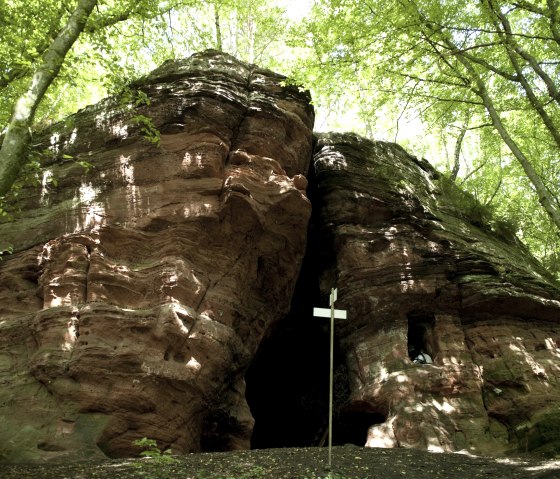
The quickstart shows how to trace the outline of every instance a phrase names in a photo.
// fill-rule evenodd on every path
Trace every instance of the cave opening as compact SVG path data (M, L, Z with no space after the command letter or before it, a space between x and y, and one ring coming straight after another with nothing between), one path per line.
M326 424L328 411L328 390L329 378L328 361L329 353L328 330L309 313L301 316L292 314L277 326L269 338L263 341L260 351L246 374L246 397L255 422L251 440L251 449L257 449L283 447L301 447L318 445Z
M246 374L246 398L255 421L250 445L254 449L282 447L302 447L318 445L328 422L329 364L329 338L330 332L328 320L313 316L313 307L329 301L320 294L318 279L320 260L314 239L313 222L309 227L307 248L292 299L291 309L288 315L274 327L263 341L256 356ZM340 354L334 360L340 363Z
M371 426L384 423L387 418L384 414L377 412L372 412L368 410L361 410L358 408L353 410L348 410L340 413L333 425L333 445L338 445L353 444L359 446L364 446L367 440L368 430Z
M433 313L422 310L413 310L407 314L408 326L408 349L409 357L412 361L422 352L428 353L433 359L437 351L435 350L436 344L434 334L435 317Z
M299 276L295 286L290 313L269 331L246 374L246 398L255 421L250 448L257 449L283 447L302 447L319 445L328 425L329 374L329 345L330 325L328 319L313 317L313 306L328 306L328 298L320 292L319 277L328 263L324 255L329 248L325 245L326 238L318 230L318 204L314 169L311 167L308 175L309 183L307 194L313 206L312 216L308 227L307 246ZM335 337L335 366L343 362Z
M321 230L319 214L321 206L316 190L315 172L310 168L308 194L314 208L309 225L307 246L300 273L295 288L289 314L269 331L246 374L246 398L255 421L251 439L251 449L294 447L327 446L328 441L329 385L330 323L327 318L313 317L313 306L328 307L329 301L328 293L323 295L318 281L334 275L331 239L326 231ZM384 422L387 417L361 405L349 404L350 391L344 353L340 346L335 323L334 368L333 445L341 445L349 443L364 447L370 425Z
M327 446L328 442L329 352L329 326L316 321L309 314L298 323L292 316L279 325L271 336L264 341L259 354L246 375L247 391L246 397L255 421L251 442L251 449ZM386 422L386 415L363 405L349 403L350 388L343 355L339 348L335 348L333 435L333 446L352 444L362 447L366 444L369 427ZM305 320L310 324L301 324Z

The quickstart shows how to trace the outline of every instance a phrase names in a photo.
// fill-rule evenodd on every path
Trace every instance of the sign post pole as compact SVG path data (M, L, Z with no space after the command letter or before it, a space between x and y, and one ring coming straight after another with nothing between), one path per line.
M329 438L328 447L328 463L329 477L332 477L332 431L333 409L333 394L334 372L334 319L346 319L347 315L345 310L334 310L334 304L337 299L337 289L333 288L332 287L330 295L330 309L320 308L314 308L314 317L330 317L330 364L329 387L329 417L328 434Z

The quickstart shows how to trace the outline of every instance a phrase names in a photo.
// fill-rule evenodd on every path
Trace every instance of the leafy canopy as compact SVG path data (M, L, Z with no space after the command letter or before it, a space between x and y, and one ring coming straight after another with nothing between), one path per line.
M351 130L369 137L399 142L418 156L425 156L502 219L508 222L553 272L559 273L560 175L560 84L560 16L558 0L482 0L476 3L445 0L318 0L306 2L301 0L163 0L100 0L36 113L37 129L119 90L132 80L147 73L167 59L184 57L207 48L216 48L292 76L293 80L311 89L318 114L317 130ZM25 90L42 57L79 2L68 0L0 0L0 129L9 122L15 101ZM314 3L303 19L298 18L298 8Z
M291 41L305 52L294 72L297 81L310 85L319 107L345 121L344 111L361 120L354 129L365 135L399 142L417 155L425 155L503 219L509 221L536 254L554 271L558 273L560 214L559 189L560 107L560 45L559 2L555 0L527 1L485 0L465 3L447 0L390 0L383 2L348 0L319 0L314 5L313 14L302 23Z

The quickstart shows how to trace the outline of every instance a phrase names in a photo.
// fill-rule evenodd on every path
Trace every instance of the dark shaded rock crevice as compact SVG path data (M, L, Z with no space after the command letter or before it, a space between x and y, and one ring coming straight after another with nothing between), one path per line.
M275 447L300 447L318 445L325 430L328 413L329 347L329 332L326 320L312 317L312 309L323 300L317 279L320 261L314 217L319 210L316 206L316 183L314 179L314 171L311 167L308 174L307 196L313 206L311 218L307 230L307 245L300 272L295 287L289 314L271 328L266 334L246 375L248 404L255 419L255 425L251 440L251 447L257 449Z

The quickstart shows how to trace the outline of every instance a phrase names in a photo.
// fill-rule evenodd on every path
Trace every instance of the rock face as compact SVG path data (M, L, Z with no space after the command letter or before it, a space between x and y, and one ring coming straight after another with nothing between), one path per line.
M406 447L500 455L520 451L552 453L560 451L560 289L510 232L467 195L397 145L375 143L350 135L318 135L312 169L307 177L313 146L313 113L307 93L282 85L283 77L210 50L183 61L167 63L118 97L84 110L33 139L45 172L39 185L23 188L12 202L13 220L0 223L0 249L14 248L0 263L0 460L18 462L134 455L133 441L146 436L177 452L249 448L253 429L261 447L274 435L278 445L315 445L321 440L324 399L319 369L324 351L313 327L311 306L327 306L330 287L338 287L337 307L348 310L348 320L337 322L336 419L335 440L377 447ZM431 365L412 362L422 349L434 359ZM281 435L277 427L291 415L296 420ZM292 397L280 403L281 394Z
M372 447L411 447L440 451L466 450L473 453L500 454L516 451L552 453L560 451L560 381L560 290L503 224L496 223L471 197L458 191L426 163L411 156L396 145L372 142L349 135L326 135L319 138L314 159L319 194L314 207L319 209L317 224L322 268L321 287L325 306L330 286L338 285L338 308L347 309L349 319L336 325L345 358L350 391L344 411L361 415L364 428L363 442ZM423 365L412 362L422 348L433 358L433 365Z
M184 61L167 63L123 95L84 110L33 140L46 170L42 185L23 189L14 207L15 220L0 225L1 247L13 246L14 253L0 262L0 458L12 461L35 461L130 455L138 452L131 442L142 437L156 438L160 446L179 452L247 448L254 422L245 400L244 373L269 327L286 315L303 256L311 207L305 193L307 169L311 158L313 113L307 94L280 85L284 77L239 62L218 52L204 52Z

